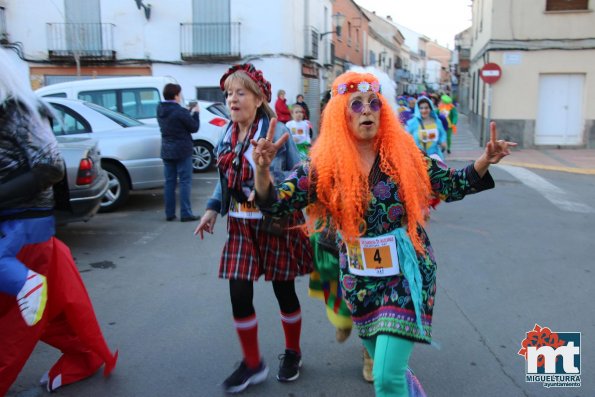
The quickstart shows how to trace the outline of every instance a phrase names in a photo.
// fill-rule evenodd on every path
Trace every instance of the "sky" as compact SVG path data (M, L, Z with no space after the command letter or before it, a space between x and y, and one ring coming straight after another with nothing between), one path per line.
M358 5L370 11L376 11L377 15L385 18L390 14L394 21L408 28L424 35L451 49L454 49L454 36L458 33L471 26L471 0L354 0Z

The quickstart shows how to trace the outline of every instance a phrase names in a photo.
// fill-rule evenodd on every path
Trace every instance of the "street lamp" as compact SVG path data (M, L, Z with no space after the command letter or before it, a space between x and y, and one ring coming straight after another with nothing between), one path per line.
M340 12L336 12L338 13L332 15L332 19L334 23L335 28L336 29L328 32L325 32L319 35L319 40L322 41L322 38L326 35L334 33L340 34L342 27L343 23L345 22L346 16Z

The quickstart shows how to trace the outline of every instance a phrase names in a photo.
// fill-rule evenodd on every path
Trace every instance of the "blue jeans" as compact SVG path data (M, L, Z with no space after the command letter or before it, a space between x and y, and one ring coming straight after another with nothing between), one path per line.
M177 181L179 178L180 190L179 188L180 214L181 218L189 217L193 215L190 202L192 178L192 157L190 156L185 158L173 160L169 160L163 159L164 165L165 187L164 186L165 213L166 217L171 217L175 216L176 208L176 187Z

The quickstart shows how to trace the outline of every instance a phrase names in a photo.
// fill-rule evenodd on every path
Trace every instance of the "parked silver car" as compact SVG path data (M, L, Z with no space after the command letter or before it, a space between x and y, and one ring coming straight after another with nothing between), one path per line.
M108 188L108 178L106 172L100 168L100 156L97 146L97 141L87 138L64 136L60 136L60 131L55 132L59 150L64 160L66 169L64 179L54 186L55 208L56 221L58 225L79 221L86 221L93 217L100 207L101 201Z
M103 198L100 211L113 211L123 204L128 198L130 190L154 188L162 187L164 183L163 163L160 157L161 135L158 127L146 125L123 114L111 111L93 103L76 100L46 97L45 99L55 110L63 123L54 125L54 131L72 137L91 137L97 141L101 156L101 166L107 173L109 181L108 190Z

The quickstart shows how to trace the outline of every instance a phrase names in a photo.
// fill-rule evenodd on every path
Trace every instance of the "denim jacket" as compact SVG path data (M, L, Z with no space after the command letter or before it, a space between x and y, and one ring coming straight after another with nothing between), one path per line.
M293 139L288 139L284 146L280 148L271 164L270 169L275 184L278 184L285 180L289 173L300 161L299 153ZM219 170L219 181L211 197L207 203L207 208L216 211L222 215L226 215L229 209L231 196L228 190L228 181L225 174ZM223 135L216 148L216 156L218 157L231 151L231 123L229 123ZM256 132L255 139L265 138L268 130L270 121L267 116L262 116L260 122L259 131ZM276 141L289 131L283 123L277 122L273 141ZM246 181L248 185L253 186L253 181Z

